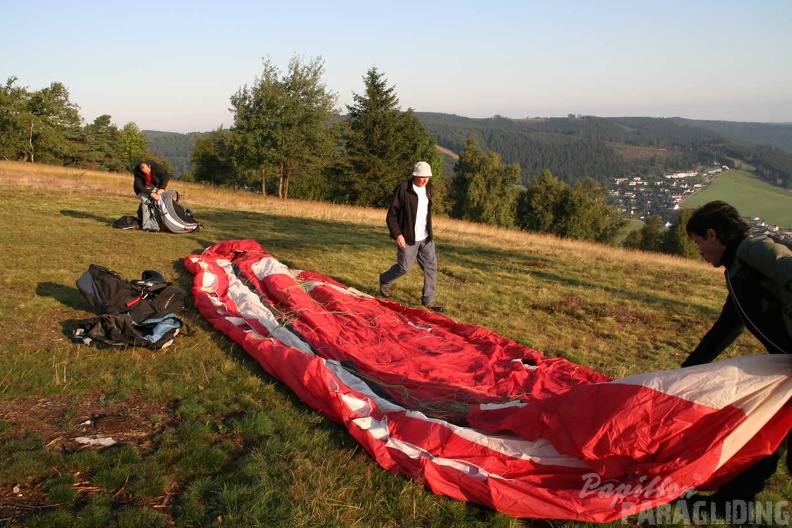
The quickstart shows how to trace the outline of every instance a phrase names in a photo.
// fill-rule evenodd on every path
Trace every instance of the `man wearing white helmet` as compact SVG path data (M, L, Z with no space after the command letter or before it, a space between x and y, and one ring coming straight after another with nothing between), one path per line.
M422 304L433 311L442 312L444 308L435 301L436 289L437 263L432 231L431 210L432 202L431 167L427 162L419 161L414 167L412 178L401 183L395 188L386 218L386 222L392 239L396 240L397 250L397 263L379 276L381 294L386 297L391 297L392 282L409 272L416 260L424 273L424 282L422 294Z

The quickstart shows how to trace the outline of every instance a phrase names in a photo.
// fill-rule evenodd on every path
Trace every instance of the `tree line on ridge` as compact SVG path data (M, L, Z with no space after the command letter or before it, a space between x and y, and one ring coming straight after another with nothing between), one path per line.
M113 123L110 115L100 115L92 123L84 124L79 112L79 106L70 100L69 91L62 83L54 82L47 87L34 91L18 85L16 77L10 77L0 89L0 158L5 159L115 172L130 171L141 159L156 158L149 150L147 138L132 121L120 129ZM165 159L156 159L161 163L168 164Z

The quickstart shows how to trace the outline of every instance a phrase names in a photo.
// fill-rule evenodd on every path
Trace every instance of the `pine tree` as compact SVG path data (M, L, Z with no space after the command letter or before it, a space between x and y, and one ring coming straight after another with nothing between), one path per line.
M87 125L83 128L84 144L79 154L78 166L114 172L120 172L126 170L125 149L123 133L111 121L111 116L105 114L96 118L93 123Z
M436 149L435 141L410 109L405 112L401 111L394 87L388 87L385 77L375 68L370 68L363 79L365 88L364 94L353 94L354 105L347 105L348 117L343 125L343 155L336 168L333 184L334 201L365 206L388 206L395 185L411 176L414 164L418 161L426 161L431 165L433 172L432 184L435 191L433 202L433 212L443 212L442 199L447 182L442 171L442 157Z
M687 235L686 228L687 223L694 212L690 209L683 209L678 219L665 233L662 240L661 247L662 251L666 253L682 256L687 258L700 259L698 248L695 242Z
M659 215L650 215L646 220L644 225L641 230L641 238L640 249L646 251L661 251L661 242L663 238L663 229L662 220Z

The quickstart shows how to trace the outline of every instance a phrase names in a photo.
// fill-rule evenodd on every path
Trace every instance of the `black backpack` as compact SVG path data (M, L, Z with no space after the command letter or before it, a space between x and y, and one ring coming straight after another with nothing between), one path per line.
M187 292L179 286L165 281L161 273L153 270L145 270L142 280L126 281L117 272L96 264L91 264L88 269L75 283L80 292L97 311L101 315L111 315L128 314L134 323L140 323L150 318L171 313L177 314L184 310L187 296Z

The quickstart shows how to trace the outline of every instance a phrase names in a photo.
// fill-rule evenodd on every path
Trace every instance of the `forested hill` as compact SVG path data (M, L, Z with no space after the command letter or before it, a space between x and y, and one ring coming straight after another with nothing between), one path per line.
M179 133L144 130L143 133L149 141L149 145L153 153L168 160L174 170L174 174L177 178L184 173L191 171L191 156L195 140L195 138L206 133L196 132L184 134Z
M572 183L588 176L603 182L617 176L636 174L643 175L669 171L689 170L697 166L744 161L756 167L759 174L772 183L792 188L792 124L737 123L718 121L697 121L679 118L626 117L622 118L603 118L591 116L569 116L565 118L544 118L516 120L498 116L478 119L447 114L416 112L417 116L442 147L459 153L470 136L476 135L484 148L499 153L505 163L519 163L525 180L547 169L564 182Z
M477 136L483 148L499 153L505 163L520 164L524 183L547 168L560 180L573 183L589 175L604 184L617 176L658 174L663 172L684 171L702 165L746 162L757 168L757 174L774 184L792 189L792 124L775 124L641 117L603 118L591 116L569 116L565 118L543 118L518 120L496 116L491 118L469 118L451 114L416 112L415 114L441 147L459 154L470 136ZM202 133L181 134L145 130L152 153L169 160L177 177L191 170L191 154L195 138Z
M784 151L792 154L792 123L777 124L769 123L736 122L722 121L709 121L689 120L677 118L677 122L684 123L717 132L730 139L752 145L767 145Z

